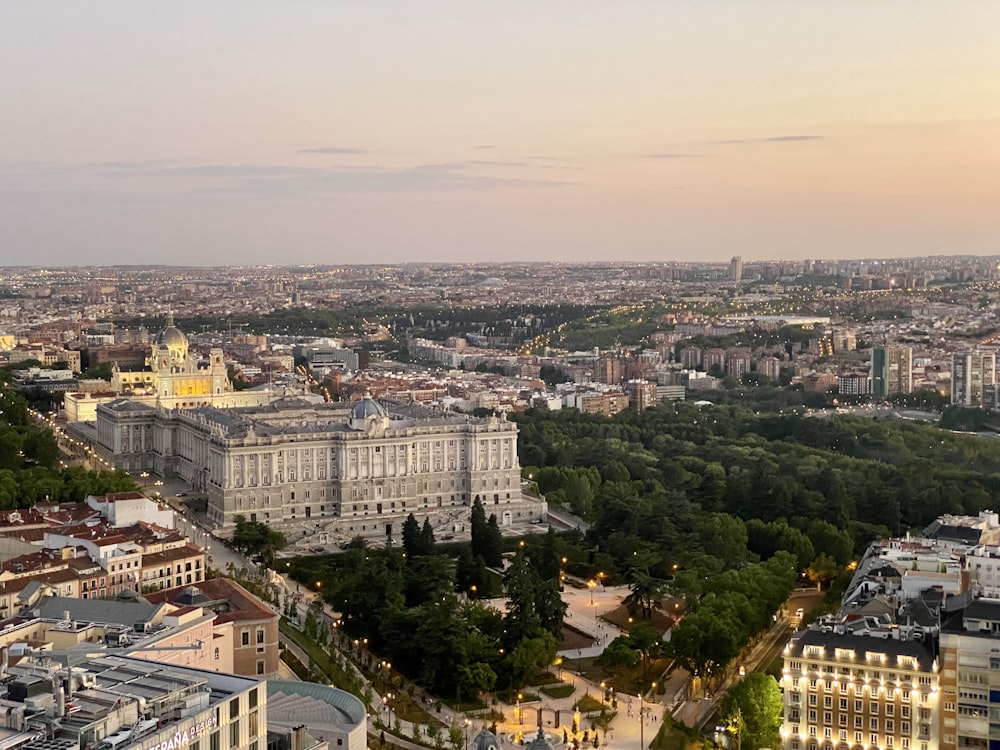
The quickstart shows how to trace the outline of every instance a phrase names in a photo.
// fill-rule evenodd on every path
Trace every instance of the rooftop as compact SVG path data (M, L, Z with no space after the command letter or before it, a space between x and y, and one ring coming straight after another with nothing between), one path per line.
M840 633L832 630L812 628L802 632L791 640L788 647L792 656L801 656L807 646L818 646L824 648L828 657L833 657L837 649L855 651L858 661L863 661L867 652L883 653L888 657L908 656L916 659L919 671L930 671L935 661L932 649L921 640L905 640L893 637L886 633L886 637L848 633Z

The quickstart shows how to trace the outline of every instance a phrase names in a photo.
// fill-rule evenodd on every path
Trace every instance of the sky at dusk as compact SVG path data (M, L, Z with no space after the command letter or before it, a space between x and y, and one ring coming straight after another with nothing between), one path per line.
M414 0L233 1L33 0L0 3L0 264L91 264L366 263L415 261L582 260L690 261L762 258L876 257L960 253L1000 254L1000 2L693 0Z

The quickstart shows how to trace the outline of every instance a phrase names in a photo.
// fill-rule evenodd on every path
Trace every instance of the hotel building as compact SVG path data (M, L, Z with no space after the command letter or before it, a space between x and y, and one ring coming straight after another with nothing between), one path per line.
M784 702L784 718L781 733L783 750L824 750L856 748L915 750L938 750L940 737L938 704L940 691L938 668L931 648L921 640L901 639L899 630L881 629L861 633L825 627L801 632L786 646L781 684Z

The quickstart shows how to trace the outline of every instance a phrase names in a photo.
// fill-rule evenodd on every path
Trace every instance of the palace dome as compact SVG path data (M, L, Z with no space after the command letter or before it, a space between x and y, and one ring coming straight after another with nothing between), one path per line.
M373 399L366 396L357 403L352 409L351 416L351 420L365 420L371 417L385 418L389 416L386 408Z

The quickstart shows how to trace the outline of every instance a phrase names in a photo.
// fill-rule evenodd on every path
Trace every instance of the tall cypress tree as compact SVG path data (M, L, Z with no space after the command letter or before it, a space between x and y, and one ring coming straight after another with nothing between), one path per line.
M426 555L430 555L434 554L436 541L433 529L428 518L426 517L420 532L420 554Z
M474 551L482 555L485 561L488 566L498 568L502 566L502 536L498 524L497 518L495 514L491 514L487 523L482 548L477 551L474 547Z
M405 520L402 531L402 541L405 554L410 558L423 554L422 550L421 529L412 511Z
M474 551L480 548L483 543L486 532L487 521L483 506L479 499L476 499L472 508L471 515L471 539L472 547Z

